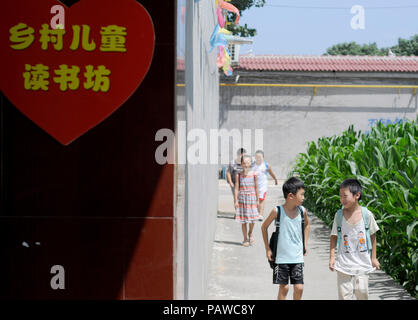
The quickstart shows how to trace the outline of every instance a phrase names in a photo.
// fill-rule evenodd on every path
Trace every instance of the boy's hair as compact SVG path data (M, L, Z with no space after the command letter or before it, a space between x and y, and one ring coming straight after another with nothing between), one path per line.
M348 188L350 192L354 195L360 192L360 195L359 200L361 200L362 196L362 187L360 183L357 179L350 178L345 180L341 183L341 184L339 188L340 190L344 188Z
M264 158L264 152L262 150L258 150L254 153L257 154L261 154Z
M237 155L243 155L241 154L246 153L246 150L243 148L239 148L237 151Z
M305 189L304 183L299 179L295 177L291 177L284 183L282 188L285 200L286 198L287 200L287 196L291 193L295 195L299 189Z

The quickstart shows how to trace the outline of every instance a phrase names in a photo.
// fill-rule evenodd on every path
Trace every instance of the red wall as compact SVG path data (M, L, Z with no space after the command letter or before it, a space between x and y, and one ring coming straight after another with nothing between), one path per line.
M142 84L123 106L103 122L67 146L62 146L23 115L1 94L1 163L0 264L0 298L53 299L173 299L173 166L159 166L154 159L155 150L161 142L155 141L155 132L162 128L174 129L175 1L169 1L139 0L152 17L156 34L156 43L152 65ZM65 289L53 290L49 283L53 276L50 272L52 265L62 265L65 270ZM25 241L29 247L21 245Z

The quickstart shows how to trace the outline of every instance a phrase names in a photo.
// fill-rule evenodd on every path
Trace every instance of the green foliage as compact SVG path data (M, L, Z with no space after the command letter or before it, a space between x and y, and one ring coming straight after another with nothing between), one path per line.
M234 25L233 21L235 21L236 15L233 13L228 12L227 17L227 21L229 22L226 27L227 30L231 31L233 35L237 35L243 37L252 37L256 35L256 29L250 28L245 24L244 26L240 25ZM266 1L264 0L231 0L231 4L235 6L240 12L241 17L242 16L242 12L252 7L263 7Z
M243 25L245 26L239 25L232 24L228 25L227 29L232 32L233 35L237 35L241 37L253 37L257 34L256 29L252 28L248 28L247 24Z
M266 1L264 0L231 0L230 3L236 7L240 12L248 9L254 6L257 7L263 7Z
M389 48L378 48L376 43L366 44L360 45L355 42L343 43L337 44L327 49L326 55L356 55L363 56L361 55L376 56L387 56ZM397 45L390 47L391 51L398 56L418 56L418 34L417 34L408 39L399 38Z
M357 132L351 126L339 136L321 138L316 142L309 142L306 153L299 154L294 170L300 175L306 186L306 199L304 205L331 227L335 213L341 206L339 199L339 185L347 178L356 178L362 183L363 189L361 205L368 207L373 213L379 226L380 230L377 234L377 252L378 258L384 270L407 289L413 296L418 297L418 140L418 127L416 121L410 122L406 121L402 123L386 125L379 122L368 134Z
M365 55L376 56L382 56L387 55L387 50L382 49L378 49L377 44L375 43L361 45L354 42L348 42L337 44L327 49L327 55L356 55L361 56Z
M418 56L418 34L416 34L408 40L407 39L399 38L398 41L398 45L395 46L390 49L397 55L402 56L412 56L410 55Z

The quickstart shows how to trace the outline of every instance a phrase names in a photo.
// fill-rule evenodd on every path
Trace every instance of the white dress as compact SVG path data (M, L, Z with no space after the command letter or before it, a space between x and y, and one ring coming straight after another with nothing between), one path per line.
M267 181L268 167L268 163L263 161L264 162L259 165L258 166L255 162L253 166L253 171L256 173L257 177L257 181L259 194L259 198L264 198L264 196L267 191Z

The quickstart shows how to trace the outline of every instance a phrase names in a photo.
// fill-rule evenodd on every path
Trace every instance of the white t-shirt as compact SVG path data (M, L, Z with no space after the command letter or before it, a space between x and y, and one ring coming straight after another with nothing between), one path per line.
M351 224L346 221L345 217L343 217L341 227L341 233L340 248L337 248L338 252L336 259L335 268L336 270L348 275L356 275L367 274L374 271L375 269L372 265L370 255L367 248L367 238L363 218L357 224ZM369 223L370 236L380 229L379 228L374 218L373 214L369 211ZM337 236L337 214L335 214L331 235Z
M257 176L257 181L259 192L259 196L261 199L266 191L267 193L267 182L268 164L264 161L259 165L258 166L255 162L253 165L253 169Z

